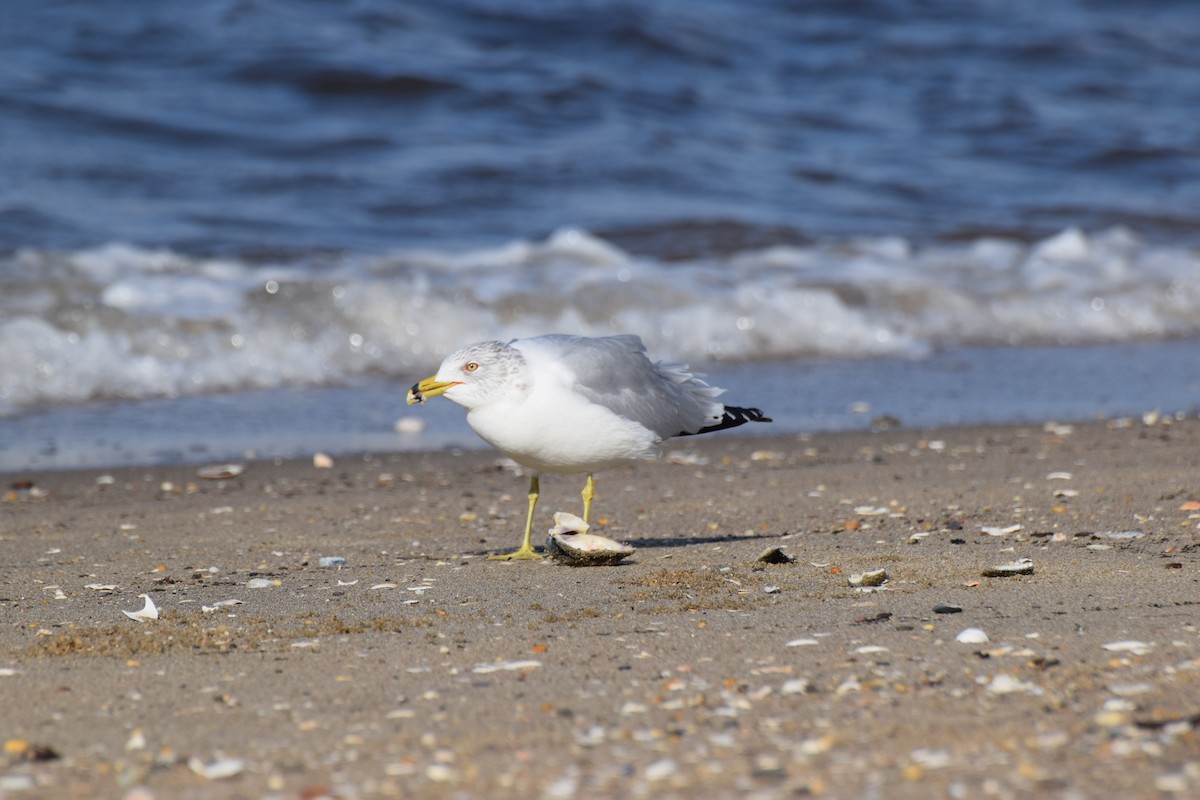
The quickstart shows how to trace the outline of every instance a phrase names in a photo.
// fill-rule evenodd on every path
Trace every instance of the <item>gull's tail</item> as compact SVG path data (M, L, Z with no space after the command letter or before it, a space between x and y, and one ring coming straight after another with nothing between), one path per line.
M678 436L695 435L727 429L737 427L749 422L773 422L771 418L766 417L762 411L756 408L747 408L728 406L723 406L723 417L717 422L692 432L681 432Z

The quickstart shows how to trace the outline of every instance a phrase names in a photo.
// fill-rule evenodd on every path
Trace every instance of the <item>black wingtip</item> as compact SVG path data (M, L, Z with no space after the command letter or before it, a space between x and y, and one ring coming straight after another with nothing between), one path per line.
M764 412L756 408L749 408L725 406L722 419L716 423L693 432L684 432L678 435L695 435L727 429L737 427L750 422L762 422L769 423L774 421L770 418L765 416Z

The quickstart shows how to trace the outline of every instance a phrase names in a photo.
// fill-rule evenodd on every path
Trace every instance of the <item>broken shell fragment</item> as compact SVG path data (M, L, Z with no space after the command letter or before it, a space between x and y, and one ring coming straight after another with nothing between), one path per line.
M785 552L779 547L772 547L764 551L757 557L757 561L770 564L785 564L794 562L795 558Z
M244 760L236 758L221 758L207 764L198 758L192 757L188 762L189 769L197 775L209 780L219 780L233 777L241 773L245 767Z
M1025 574L1034 574L1034 565L1031 559L1023 558L1010 563L993 566L984 569L981 574L985 577L1006 577Z
M884 569L879 569L849 576L848 581L849 585L857 587L869 587L880 586L887 581L889 577Z
M139 597L144 598L145 602L143 608L137 611L122 611L126 616L136 621L143 622L151 620L157 620L159 616L157 607L149 595L140 593Z
M588 524L573 514L558 512L554 514L555 526L550 529L546 544L546 551L551 558L571 566L596 566L616 564L634 552L633 546L599 535L587 533Z

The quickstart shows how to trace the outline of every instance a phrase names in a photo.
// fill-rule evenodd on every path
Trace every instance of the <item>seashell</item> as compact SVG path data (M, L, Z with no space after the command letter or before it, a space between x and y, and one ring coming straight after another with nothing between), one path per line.
M963 630L956 636L956 641L960 643L975 644L986 643L990 641L989 637L982 629L971 627Z
M546 551L551 558L571 566L599 566L616 564L634 552L633 546L599 535L586 533L559 531L558 526L549 533L546 544Z
M877 570L851 575L848 579L849 585L857 587L865 587L881 586L889 577L884 569Z
M1031 559L1023 558L1013 562L986 568L980 573L985 577L1005 577L1026 574L1033 574L1034 570L1034 565Z
M197 476L204 479L215 480L219 480L233 478L241 475L245 470L245 465L236 463L229 463L204 467L197 470Z
M197 775L209 780L220 780L233 777L241 773L245 767L244 759L232 758L221 758L207 764L198 758L192 757L188 762L189 769Z
M148 594L140 594L139 597L145 600L143 608L137 611L123 611L123 613L131 619L140 622L144 622L150 620L157 620L160 616L156 605Z
M760 562L771 564L781 564L794 563L795 558L785 552L779 547L771 547L761 553L756 560Z
M566 512L555 512L553 516L555 525L549 532L551 535L562 533L586 533L590 527L588 523L576 515Z

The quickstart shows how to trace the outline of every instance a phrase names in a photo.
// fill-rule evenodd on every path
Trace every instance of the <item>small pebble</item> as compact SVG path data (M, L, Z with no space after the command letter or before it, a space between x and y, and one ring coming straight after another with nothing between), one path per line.
M942 604L938 604L933 607L933 612L939 614L952 614L961 613L963 609L957 606Z

